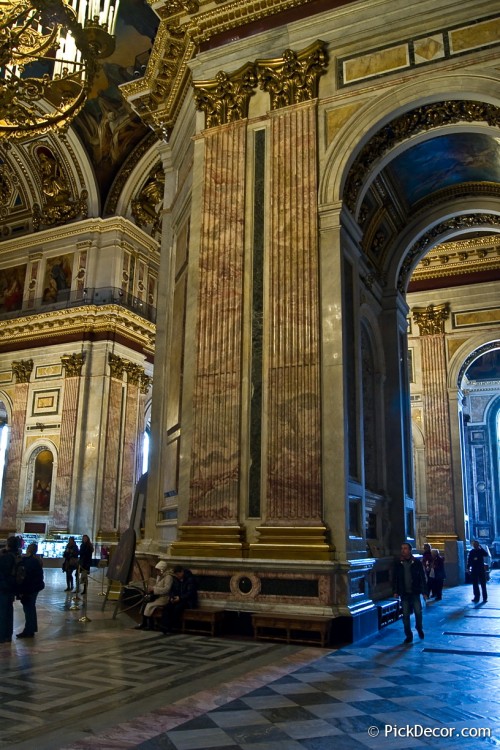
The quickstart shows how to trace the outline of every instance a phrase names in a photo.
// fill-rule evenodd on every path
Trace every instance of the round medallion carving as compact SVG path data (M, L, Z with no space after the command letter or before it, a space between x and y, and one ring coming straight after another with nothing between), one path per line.
M240 599L255 598L260 593L261 585L260 579L254 573L239 573L232 576L230 583L231 592L235 598Z

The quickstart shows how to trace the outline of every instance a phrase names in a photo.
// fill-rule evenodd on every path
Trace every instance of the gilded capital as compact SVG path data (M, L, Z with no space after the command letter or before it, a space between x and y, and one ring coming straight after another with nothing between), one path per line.
M237 71L230 75L223 71L219 71L215 79L197 82L193 82L194 94L196 105L199 110L205 112L207 128L218 126L246 118L248 113L249 100L257 84L257 79L254 65L248 62Z
M143 394L147 394L152 384L152 378L143 373L141 376L140 381L140 392Z
M125 360L118 356L114 354L110 353L108 356L108 363L110 367L112 377L122 381L124 371L126 364Z
M21 360L12 362L12 368L14 375L16 379L16 383L29 383L31 373L33 369L33 360L31 359L29 360Z
M139 386L144 371L142 367L138 365L131 362L126 362L124 368L127 373L128 378L128 382L132 385Z
M425 308L413 308L412 313L414 322L418 325L421 336L439 334L444 333L444 326L445 320L449 318L450 311L448 302L437 306L431 305Z
M84 357L83 353L76 353L69 355L63 355L61 358L61 362L65 372L65 377L77 377L81 375L82 368L84 363Z
M318 89L319 77L326 72L328 65L328 59L325 43L318 40L307 48L298 53L290 49L285 50L282 58L255 61L260 88L270 93L271 110L275 110L290 105L312 100L318 96Z

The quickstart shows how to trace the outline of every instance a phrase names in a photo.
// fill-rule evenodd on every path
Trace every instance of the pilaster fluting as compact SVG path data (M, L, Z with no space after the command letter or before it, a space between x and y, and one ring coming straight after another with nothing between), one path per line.
M115 534L117 529L120 448L122 437L121 425L122 421L123 375L125 363L121 358L114 355L109 355L109 363L111 371L108 405L108 411L105 442L106 449L104 459L103 483L99 531L99 537L104 539Z
M205 138L205 163L203 209L199 271L198 319L196 340L198 347L194 399L194 422L189 523L236 523L238 516L238 500L240 468L241 369L245 171L245 148L246 126L244 121L207 131Z
M124 413L123 440L121 474L119 521L119 528L122 533L130 525L133 494L133 490L137 480L136 471L136 453L138 442L139 389L140 376L144 373L141 367L132 363L126 363L125 368L127 372L127 390Z
M449 403L447 387L447 376L444 321L449 315L448 305L438 307L429 306L423 310L413 309L413 316L420 328L421 344L423 394L427 414L431 415L425 426L427 462L428 536L447 536L455 534L454 509L454 489L452 465L452 447L451 443Z
M275 114L271 120L271 170L272 198L270 219L269 296L268 399L267 511L266 523L277 524L290 523L318 524L321 519L319 328L316 142L316 108L313 102Z
M8 452L8 469L6 473L2 507L1 530L8 533L16 530L16 518L18 501L22 454L23 449L30 376L33 368L33 360L12 362L12 367L16 382L13 399L12 414L12 419Z
M74 463L78 409L80 379L83 362L83 355L79 354L65 355L60 358L65 372L64 392L60 433L60 445L58 459L58 467L52 523L53 529L69 531L69 514L70 510L69 503L72 496L71 488L74 469Z

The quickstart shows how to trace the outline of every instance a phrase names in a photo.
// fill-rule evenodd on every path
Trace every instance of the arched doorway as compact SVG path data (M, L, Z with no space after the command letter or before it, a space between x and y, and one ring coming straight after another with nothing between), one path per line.
M415 526L414 469L412 455L409 376L407 351L409 310L406 299L413 269L433 247L465 238L491 235L500 230L500 153L497 126L500 110L489 94L477 92L477 80L470 83L469 91L476 89L472 96L462 97L458 92L459 80L442 82L434 80L432 94L414 89L396 112L389 97L366 109L332 151L321 192L325 201L324 219L333 227L331 216L336 197L344 203L339 211L339 224L330 235L330 241L340 246L341 260L338 267L345 307L343 327L345 372L343 385L348 437L346 442L349 496L356 486L358 496L367 497L367 487L358 488L367 449L367 434L372 406L363 392L357 400L363 377L359 300L366 302L377 316L385 360L383 421L385 474L382 492L389 510L391 544L394 551L404 539L414 542L420 537ZM444 336L450 313L449 306L422 317L414 316L413 325L421 327L423 365L428 377L423 389L436 419L429 421L424 441L427 458L426 495L428 506L428 533L442 544L465 537L464 509L461 483L456 481L457 461L450 432L450 400L447 385L447 355ZM345 171L328 173L338 159L345 164Z

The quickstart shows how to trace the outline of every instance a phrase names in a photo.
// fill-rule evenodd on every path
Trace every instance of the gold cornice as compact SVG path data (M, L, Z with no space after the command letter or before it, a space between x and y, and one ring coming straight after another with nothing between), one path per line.
M439 244L431 250L427 254L417 265L412 274L411 282L415 282L430 279L436 279L450 276L477 273L500 268L500 235L489 236Z
M81 241L87 241L86 235L104 234L115 231L122 234L128 239L135 250L139 250L151 255L157 255L159 260L159 243L127 218L115 216L104 219L98 218L87 219L71 224L40 231L35 235L27 235L17 238L8 238L0 243L0 254L5 251L10 253L14 251L18 254L23 251L30 251L34 247L40 253L43 249L45 244L52 243L57 240L66 240L75 243L75 237L81 236Z
M200 45L213 37L288 10L307 5L314 0L249 0L245 2L238 0L214 5L214 0L207 0L197 3L198 8L186 0L147 0L161 20L144 78L120 86L121 92L142 120L161 138L167 138L172 130L187 92L190 79L189 63L198 50ZM156 96L154 89L159 86Z
M0 345L10 344L14 347L18 347L23 343L47 342L46 340L55 337L104 333L114 337L121 336L149 350L154 349L155 333L155 325L134 313L118 305L98 306L89 305L62 310L43 313L31 316L19 317L12 320L4 320L0 329Z

